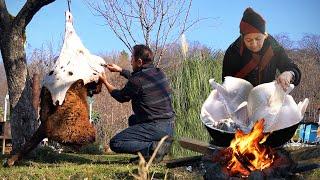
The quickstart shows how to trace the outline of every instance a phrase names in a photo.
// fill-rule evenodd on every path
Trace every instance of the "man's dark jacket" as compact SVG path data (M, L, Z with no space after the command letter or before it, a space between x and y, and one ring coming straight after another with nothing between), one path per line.
M222 81L225 76L232 76L242 78L250 82L254 86L264 83L272 82L276 78L277 70L281 73L285 71L292 71L294 74L294 79L293 84L296 86L300 83L301 73L299 69L287 55L284 50L274 38L269 34L266 40L265 40L262 48L259 53L253 53L245 47L244 42L240 36L235 42L230 45L225 54L223 62ZM251 65L251 69L246 67ZM256 64L253 63L256 62Z
M168 81L165 75L159 68L155 68L152 64L144 64L140 69L131 73L127 70L123 70L120 74L121 75L128 79L128 81L124 88L120 90L114 90L111 92L111 96L120 102L127 102L131 100L132 106L133 111L136 117L139 122L148 122L158 120L172 120L175 114L172 107L170 89Z

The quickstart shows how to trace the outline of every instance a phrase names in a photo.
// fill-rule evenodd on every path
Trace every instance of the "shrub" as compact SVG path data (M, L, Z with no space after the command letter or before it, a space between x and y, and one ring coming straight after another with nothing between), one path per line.
M203 141L208 141L210 138L207 131L203 125L200 119L200 111L203 103L210 93L212 89L209 83L209 79L213 78L219 82L221 82L221 62L214 59L206 59L202 60L194 59L188 59L183 61L179 68L174 70L174 72L169 73L169 77L171 77L171 86L173 90L173 103L174 109L176 113L175 135L177 140L180 137L185 137L197 139ZM176 143L175 143L172 150L172 155L179 156L194 155L195 153L183 149Z

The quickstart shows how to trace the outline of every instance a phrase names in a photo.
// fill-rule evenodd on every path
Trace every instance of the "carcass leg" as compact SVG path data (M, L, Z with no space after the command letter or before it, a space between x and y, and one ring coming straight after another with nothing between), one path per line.
M37 147L38 144L45 138L46 138L46 134L45 131L44 126L40 125L40 126L37 130L33 135L30 140L25 143L22 147L20 151L16 154L12 156L8 159L5 161L3 165L9 167L13 166L16 162L23 158L24 156Z

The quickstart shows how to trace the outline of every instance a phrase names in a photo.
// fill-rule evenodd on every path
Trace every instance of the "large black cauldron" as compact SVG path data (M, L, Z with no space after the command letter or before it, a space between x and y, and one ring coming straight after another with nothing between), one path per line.
M289 127L272 132L268 137L265 143L263 144L273 147L278 147L284 144L290 140L293 136L295 132L298 127L299 123L296 124ZM209 127L205 125L209 133L212 138L211 144L222 147L228 147L230 144L231 140L235 138L235 133L233 133L218 129Z

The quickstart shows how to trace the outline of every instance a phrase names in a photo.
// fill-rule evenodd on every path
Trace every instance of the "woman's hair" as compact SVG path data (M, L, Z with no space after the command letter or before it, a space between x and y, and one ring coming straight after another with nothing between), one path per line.
M147 46L142 44L138 44L140 45L135 45L133 48L133 56L135 60L138 60L140 58L143 62L143 64L149 63L153 61L153 59L154 59L152 50Z

